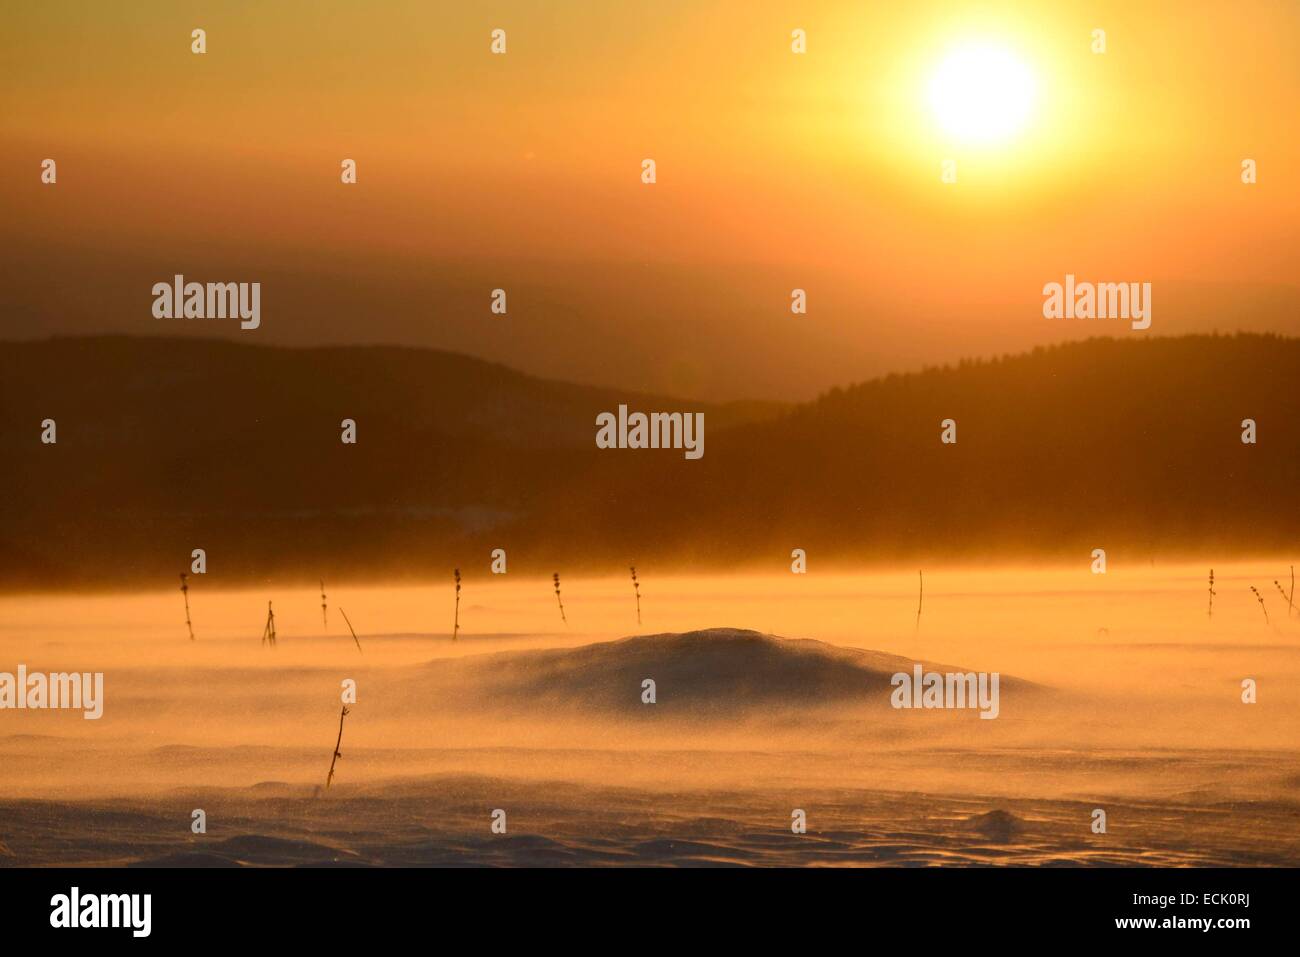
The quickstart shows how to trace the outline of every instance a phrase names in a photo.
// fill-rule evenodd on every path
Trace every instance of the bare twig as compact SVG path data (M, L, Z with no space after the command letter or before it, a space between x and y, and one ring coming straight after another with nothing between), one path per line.
M1211 567L1209 575L1209 602L1207 616L1212 620L1213 608L1213 600L1216 594L1214 587L1214 573Z
M1285 590L1283 589L1278 580L1274 580L1275 587L1284 602L1289 598ZM1290 616L1290 609L1288 606L1288 619Z
M326 595L324 587L323 580L320 581L322 615L323 619L323 627L328 630L327 604L326 599Z
M1253 585L1249 588L1255 595L1261 607L1267 624L1269 623L1269 619L1263 597Z
M186 622L190 640L195 640L188 601L188 585L187 581L188 575L185 573L180 573L181 584L180 589L183 593L186 618Z
M638 627L642 623L639 587L639 583L635 566L630 566L631 576L636 596L636 603Z
M923 599L923 575L921 570L918 570L918 604L915 628L918 632L921 619Z
M272 608L272 602L268 599L268 615L262 638L263 647L269 645L273 650L276 645L276 633L274 615Z
M327 778L326 789L329 788L335 773L335 766L336 762L341 756L341 740L344 718L350 713L344 704L341 710L338 736L336 742L336 746L334 750L329 771Z
M356 645L360 653L362 650L359 641L355 632L345 611L340 606L340 612L343 616Z
M455 591L455 615L453 637L453 641L457 640L459 628L459 609L461 586L461 575L458 567L454 569Z
M558 571L553 574L554 589L563 621L567 624L567 619L561 597L560 582L560 577Z

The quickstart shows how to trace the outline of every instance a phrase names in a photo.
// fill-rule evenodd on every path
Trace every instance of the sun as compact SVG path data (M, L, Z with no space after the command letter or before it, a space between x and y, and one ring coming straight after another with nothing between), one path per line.
M1024 127L1033 113L1037 93L1034 72L1011 51L994 43L972 42L955 47L948 52L931 77L929 88L929 102L938 123L945 134L960 143L986 145L1003 143L1015 137Z

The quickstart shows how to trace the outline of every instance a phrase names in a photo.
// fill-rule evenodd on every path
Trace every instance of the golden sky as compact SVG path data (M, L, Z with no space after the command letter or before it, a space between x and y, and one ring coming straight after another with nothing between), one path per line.
M458 313L420 315L419 301L460 302L437 276L526 276L546 293L534 316L606 310L605 322L678 320L710 288L701 321L722 323L699 348L754 335L753 276L770 277L774 318L787 308L790 288L809 288L811 338L859 366L804 357L798 392L910 363L1007 350L1065 333L1036 316L1042 285L1069 272L1102 280L1154 282L1156 303L1196 299L1184 284L1220 284L1240 315L1211 317L1222 330L1260 318L1251 301L1293 303L1300 234L1300 5L1291 2L1211 3L692 2L624 3L251 2L95 4L54 1L5 11L0 154L6 238L24 250L9 278L44 285L132 276L129 288L210 262L374 284L384 320L266 325L268 342L395 341L446 346L527 365L526 356L456 326ZM926 92L949 50L974 41L997 45L1033 76L1037 97L1022 130L990 144L955 142L939 125ZM57 331L158 332L127 296L70 297L56 316L27 287L11 294L12 336ZM583 346L602 360L590 369L543 348L533 370L561 377L618 377L618 353L636 333L624 330ZM641 288L613 278L645 266L690 272L690 291L660 299L663 272ZM627 373L638 385L698 387L700 374L658 380L646 364ZM936 319L937 352L907 339L901 329ZM1156 315L1154 332L1194 331L1168 312ZM38 163L58 159L58 186L42 187ZM343 157L358 162L356 187L338 182ZM489 53L490 30L507 30L507 55ZM191 53L190 30L207 30L208 53ZM1242 159L1257 160L1258 183L1240 183ZM658 183L641 184L640 162L656 159ZM423 277L419 290L391 295L391 283ZM940 182L942 160L956 160L958 182ZM807 53L791 53L793 29L807 31ZM1106 30L1106 53L1090 50L1095 28ZM770 392L779 376L755 370Z

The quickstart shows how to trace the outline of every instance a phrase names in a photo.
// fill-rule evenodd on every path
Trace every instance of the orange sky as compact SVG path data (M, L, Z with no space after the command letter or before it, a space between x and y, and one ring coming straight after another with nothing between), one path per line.
M400 342L469 351L549 376L703 394L802 397L849 379L1095 331L1044 324L1040 287L1066 274L1155 283L1155 334L1238 328L1297 330L1296 250L1300 247L1300 8L1292 3L718 3L556 3L166 3L30 5L7 12L0 54L9 81L0 96L0 197L6 243L4 336L100 331L237 336L238 329L159 326L149 313L149 287L178 270L202 278L264 281L265 343ZM979 149L947 139L928 108L924 90L947 48L971 38L990 38L1023 59L1040 87L1035 112L1014 140ZM486 297L496 285L511 291L510 317L490 328ZM789 290L809 289L809 315L789 316ZM358 160L358 185L339 184L341 158ZM490 55L491 28L507 29L508 54ZM57 186L39 183L43 158L59 161ZM190 53L192 28L208 30L208 53ZM1240 161L1257 160L1259 183L1240 183ZM640 184L640 161L657 160L658 183ZM808 53L791 54L790 31L807 30ZM940 182L942 159L957 160L958 183ZM1107 53L1092 54L1090 32L1106 29Z

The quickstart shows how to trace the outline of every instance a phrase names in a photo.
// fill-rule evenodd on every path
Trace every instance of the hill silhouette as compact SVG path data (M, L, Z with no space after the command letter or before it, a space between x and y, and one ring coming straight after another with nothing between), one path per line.
M784 568L795 546L817 560L874 561L1085 555L1096 546L1145 557L1293 551L1300 540L1300 389L1300 339L1244 335L1097 339L865 382L798 406L758 403L719 405L545 381L475 359L430 350L378 347L283 349L210 340L108 337L0 344L0 443L6 465L0 481L0 586L53 588L168 581L203 546L217 581L444 575L455 564L485 568L491 548L507 548L512 570L548 574L553 567L620 568L631 561ZM595 416L622 403L643 411L703 411L706 422L705 456L688 462L678 450L601 450L594 447ZM1258 445L1240 442L1243 418L1258 421ZM41 421L57 420L58 444L40 444ZM958 442L940 444L940 421L956 419ZM338 440L343 418L357 421L357 445Z

